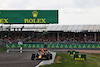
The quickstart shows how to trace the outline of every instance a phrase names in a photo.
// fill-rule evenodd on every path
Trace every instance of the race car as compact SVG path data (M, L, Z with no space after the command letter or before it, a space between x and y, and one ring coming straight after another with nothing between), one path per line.
M35 60L40 59L42 60L45 59L49 60L52 59L52 55L50 51L49 51L45 48L41 48L39 49L37 54L32 54L31 59L32 60L37 59Z

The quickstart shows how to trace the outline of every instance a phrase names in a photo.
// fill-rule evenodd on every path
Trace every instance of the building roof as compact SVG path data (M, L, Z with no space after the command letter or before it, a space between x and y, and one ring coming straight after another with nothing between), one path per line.
M16 25L18 24L14 24L10 25L0 25L0 31L3 31L1 30L6 31L7 31L10 27L11 31L15 31L14 30L15 27L16 32L18 28L20 32L21 28L23 28L22 32L23 31L40 31L38 32L47 31L60 31L69 32L67 31L74 32L78 32L85 31L92 32L96 32L100 31L100 25L65 25L51 24L22 24Z

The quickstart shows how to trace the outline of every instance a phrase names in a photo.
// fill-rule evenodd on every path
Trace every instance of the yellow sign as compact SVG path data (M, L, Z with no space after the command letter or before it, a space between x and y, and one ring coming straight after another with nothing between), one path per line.
M8 48L9 47L7 43L6 47Z
M33 11L32 14L34 18L26 19L28 18L24 19L24 23L46 23L46 19L44 18L37 18L36 20L36 16L37 17L39 12L35 11Z
M83 55L78 55L78 57L74 59L77 60L85 60L85 56L84 58L80 56L82 56Z
M46 19L35 19L29 18L31 19L24 19L24 23L46 23Z
M74 56L74 54L70 54L70 56Z
M81 55L78 55L79 58L81 58Z
M8 23L8 19L0 19L0 23Z
M37 11L33 11L32 13L34 18L36 18L38 14L38 12Z
M11 47L15 47L14 43Z
M75 58L75 60L86 60L83 58Z

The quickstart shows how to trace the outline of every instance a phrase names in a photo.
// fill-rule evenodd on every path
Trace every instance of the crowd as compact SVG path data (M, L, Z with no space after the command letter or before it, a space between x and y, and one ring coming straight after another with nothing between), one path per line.
M56 33L41 33L37 32L39 33L35 33L29 32L31 33L25 33L13 34L9 34L9 37L8 34L4 35L6 34L2 35L3 37L0 36L0 39L5 41L10 44L12 43L23 42L100 42L100 33L97 33L95 37L94 33L58 33L60 34Z

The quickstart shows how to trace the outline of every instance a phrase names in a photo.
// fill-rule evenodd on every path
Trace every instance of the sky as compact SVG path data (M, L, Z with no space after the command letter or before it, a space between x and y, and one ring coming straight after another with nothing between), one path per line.
M58 14L59 18L59 25L96 25L100 24L100 0L0 0L0 10L58 10L59 12L59 16Z

